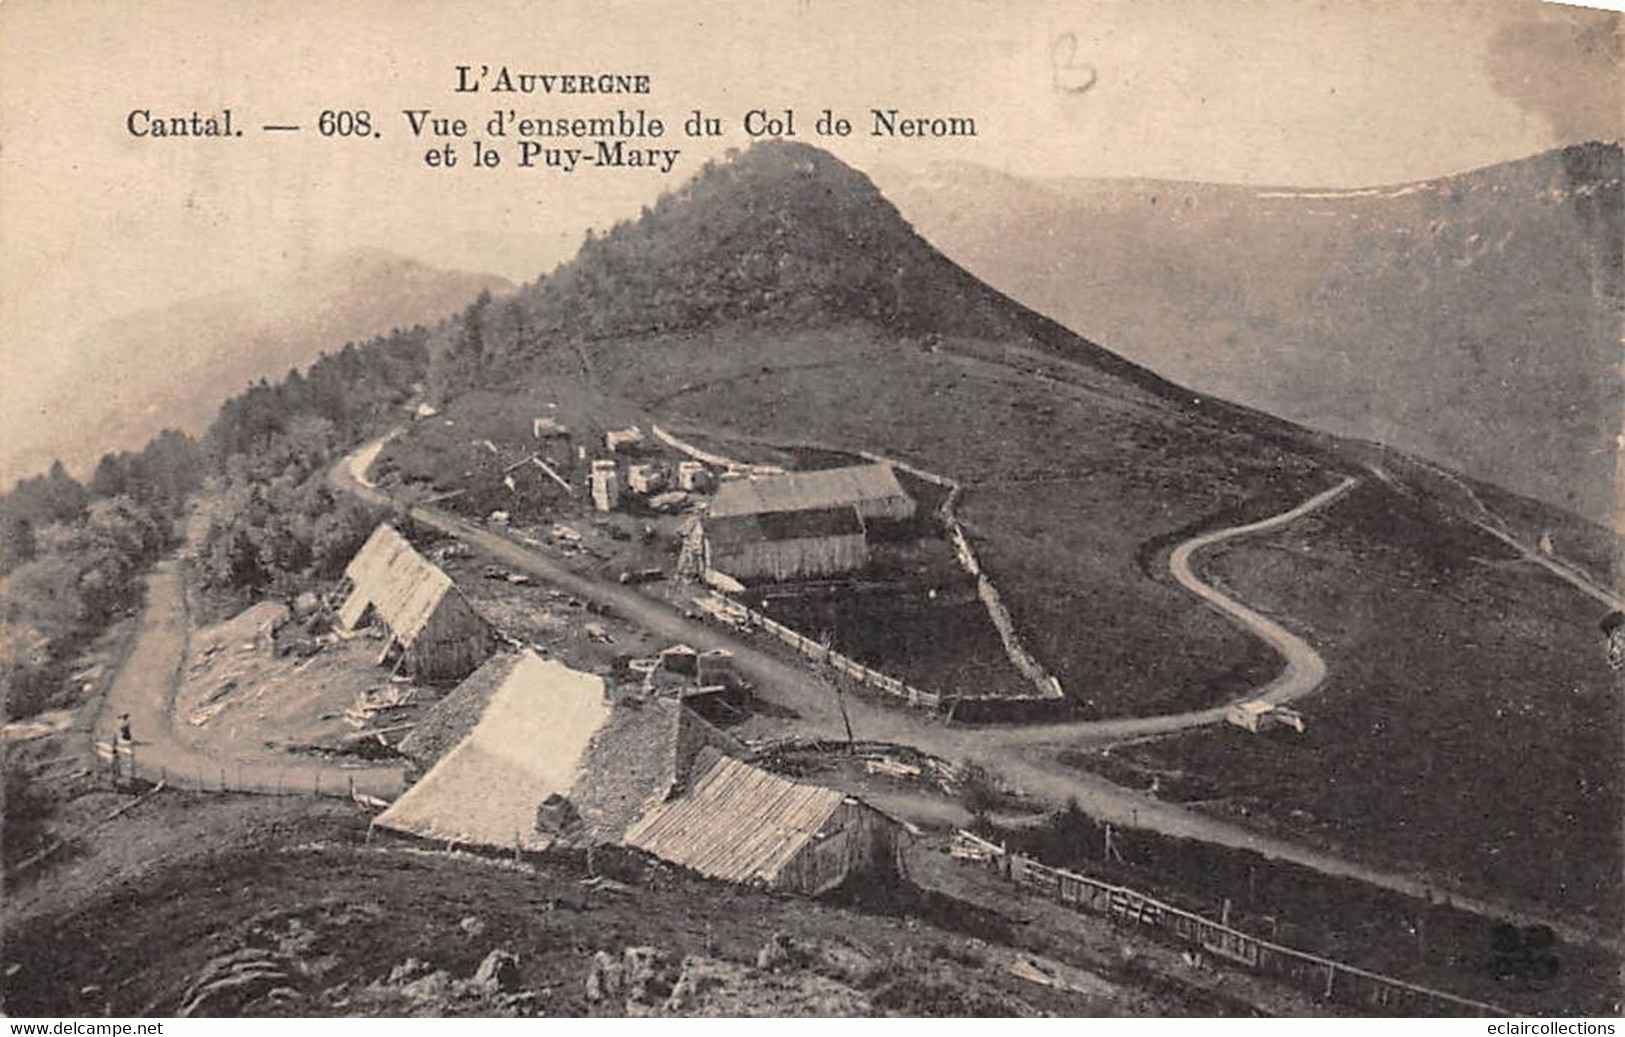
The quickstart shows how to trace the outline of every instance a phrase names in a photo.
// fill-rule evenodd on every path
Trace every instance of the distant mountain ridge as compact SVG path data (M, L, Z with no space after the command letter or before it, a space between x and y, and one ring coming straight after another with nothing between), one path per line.
M922 235L991 286L1181 384L1336 433L1378 440L1605 522L1612 520L1616 441L1625 394L1620 375L1623 239L1620 145L1592 143L1448 177L1392 186L1354 189L1302 189L1141 180L1026 180L970 165L938 165L923 172L882 168L875 179Z
M106 452L137 449L164 427L195 433L204 430L224 400L259 378L277 378L312 361L321 353L401 327L432 323L463 308L482 291L511 292L513 284L495 275L441 269L379 249L356 249L317 260L294 275L254 287L217 292L107 322L79 336L49 379L50 388L29 412L9 415L0 462L0 484L37 473L59 457L72 470L84 474Z

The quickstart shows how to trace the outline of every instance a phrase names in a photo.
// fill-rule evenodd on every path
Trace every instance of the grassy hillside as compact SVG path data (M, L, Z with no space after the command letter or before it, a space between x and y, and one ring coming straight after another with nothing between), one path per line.
M1619 702L1600 652L1588 653L1599 609L1471 524L1482 515L1460 481L1362 443L1336 439L1182 389L1068 332L976 282L913 233L866 179L811 148L779 144L755 147L587 247L556 274L440 335L442 372L496 391L549 391L585 381L593 398L717 437L887 452L963 483L959 513L1029 646L1090 717L1145 715L1219 704L1271 677L1280 660L1173 582L1167 553L1194 533L1278 513L1352 474L1362 487L1292 535L1233 545L1226 557L1277 559L1253 572L1198 559L1243 600L1252 600L1324 651L1333 673L1324 695L1303 701L1313 731L1309 750L1213 767L1205 735L1169 742L1155 765L1195 772L1248 823L1331 842L1357 857L1436 870L1474 888L1582 913L1618 894L1618 868L1599 845L1620 841L1618 747L1594 734L1620 729ZM1522 536L1549 527L1593 564L1609 540L1596 526L1523 496L1480 493ZM1495 711L1536 691L1560 686L1565 709L1520 713L1521 736L1545 754L1534 761L1500 754L1506 738ZM1545 881L1539 855L1502 850L1514 838L1574 863L1559 887ZM1482 798L1522 778L1523 800ZM1476 787L1481 810L1461 812L1463 796ZM1572 781L1585 782L1583 810L1572 800ZM1465 645L1462 631L1497 631ZM1423 817L1434 838L1412 838ZM1389 717L1374 734L1370 710Z
M1336 506L1267 539L1217 548L1201 565L1205 577L1244 600L1309 630L1331 673L1322 690L1302 704L1310 722L1305 736L1261 739L1227 726L1083 756L1077 763L1140 788L1158 779L1163 798L1194 802L1203 810L1358 856L1365 853L1538 908L1620 924L1621 808L1620 760L1625 758L1617 685L1606 665L1596 625L1603 608L1529 562L1516 559L1471 529L1430 521L1417 503L1369 481Z
M1620 147L1593 143L1434 181L1361 190L1323 191L1156 181L1027 181L967 165L877 173L888 195L929 239L988 284L1183 384L1324 429L1388 443L1602 521L1613 518L1614 441L1625 401L1619 371L1625 221Z
M707 881L662 865L600 852L591 881L582 861L556 855L533 865L366 837L366 817L344 807L165 793L144 818L121 822L121 835L143 837L165 852L157 863L83 861L63 877L52 909L7 918L8 947L17 950L0 988L8 1015L175 1015L192 1005L196 1016L494 1016L1221 1015L1308 1011L1310 999L1245 977L1191 974L1169 950L1141 943L1130 950L1104 922L1072 915L1016 926L1032 906L997 888L976 903L928 890L894 894L889 905L873 910L838 900L817 902ZM618 990L600 983L596 999L586 981L601 954L619 965L640 958L652 968ZM472 980L493 951L511 955L511 965L488 984ZM186 846L164 830L179 824L192 829ZM1033 974L1033 963L1059 979L1037 983L1021 977ZM673 1003L674 982L686 976L686 993ZM957 881L949 867L927 860L924 865ZM236 975L200 998L209 980L230 976Z

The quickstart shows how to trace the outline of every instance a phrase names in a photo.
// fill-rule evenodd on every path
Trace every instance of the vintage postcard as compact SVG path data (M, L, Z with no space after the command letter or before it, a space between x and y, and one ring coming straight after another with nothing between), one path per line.
M91 1034L241 1017L1471 1017L1497 1034L1606 1034L1620 1011L1625 914L1625 480L1622 476L1625 33L1618 11L1527 0L767 0L763 2L8 0L0 6L0 760L5 766L0 1011Z

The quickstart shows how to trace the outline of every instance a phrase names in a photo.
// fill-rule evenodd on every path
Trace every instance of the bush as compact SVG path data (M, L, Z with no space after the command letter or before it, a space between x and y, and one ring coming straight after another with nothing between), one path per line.
M1002 803L1005 799L1000 778L990 769L977 761L970 761L962 766L960 777L960 802L977 819L983 818Z

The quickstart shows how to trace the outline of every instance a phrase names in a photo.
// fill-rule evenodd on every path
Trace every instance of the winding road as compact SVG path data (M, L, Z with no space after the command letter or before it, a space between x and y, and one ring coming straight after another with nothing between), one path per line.
M404 769L398 765L350 766L271 752L247 758L240 755L218 756L183 743L174 732L174 701L188 653L190 627L179 559L173 556L159 563L147 577L145 602L129 649L112 678L94 729L93 741L111 742L120 714L128 713L135 744L120 764L148 782L166 782L170 788L275 794L367 795L388 799L398 794L404 785Z
M1085 811L1104 822L1245 850L1420 899L1442 900L1481 915L1522 925L1545 924L1570 942L1617 947L1618 937L1587 922L1553 917L1536 909L1489 901L1409 873L1388 871L1304 845L1269 836L1113 784L1059 763L1054 750L1085 740L1111 741L1181 730L1223 721L1224 707L1156 717L981 729L955 726L858 695L839 696L810 664L788 660L726 629L689 618L668 605L629 588L580 574L557 560L434 507L419 505L410 508L412 519L460 540L506 566L529 574L582 599L608 606L654 634L703 649L724 648L733 653L736 668L755 683L759 697L795 712L789 733L830 740L844 740L846 720L858 738L907 744L948 760L986 760L1023 790L1060 803L1074 798ZM1356 483L1351 478L1284 513L1255 523L1200 535L1176 548L1186 578L1179 582L1274 645L1288 660L1287 670L1249 698L1264 694L1279 702L1313 692L1326 670L1313 648L1264 616L1207 585L1189 570L1190 558L1201 549L1231 538L1277 529L1335 501ZM373 440L329 470L333 486L383 507L395 504L366 475L385 440Z

